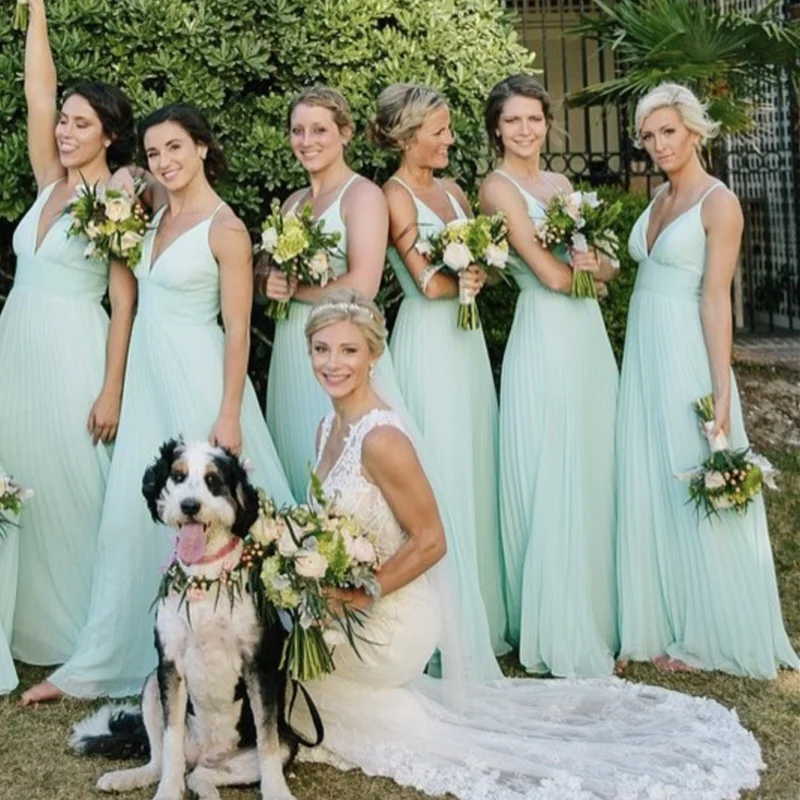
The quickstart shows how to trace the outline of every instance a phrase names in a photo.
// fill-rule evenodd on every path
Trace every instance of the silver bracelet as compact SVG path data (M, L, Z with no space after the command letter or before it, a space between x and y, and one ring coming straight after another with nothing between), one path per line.
M419 279L419 286L424 295L427 286L435 275L442 269L441 265L430 264L421 273Z

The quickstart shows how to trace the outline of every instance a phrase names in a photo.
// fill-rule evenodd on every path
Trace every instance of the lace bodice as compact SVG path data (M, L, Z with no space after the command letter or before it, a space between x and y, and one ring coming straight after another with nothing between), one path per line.
M326 497L331 499L344 511L351 514L369 531L375 536L375 547L382 562L394 554L405 541L406 537L380 489L363 476L361 457L363 441L369 432L380 426L391 426L408 435L397 414L391 410L373 409L351 425L341 454L330 470L323 483L323 489ZM332 411L323 419L316 465L317 469L330 433L334 415Z

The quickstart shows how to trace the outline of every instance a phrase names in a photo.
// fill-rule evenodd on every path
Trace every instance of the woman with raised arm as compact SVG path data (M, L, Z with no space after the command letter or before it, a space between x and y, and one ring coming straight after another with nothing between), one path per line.
M59 110L57 106L57 77L49 43L44 0L31 0L25 52L25 93L28 111L28 151L39 196L16 229L12 242L17 261L14 283L0 317L0 462L21 484L35 489L36 497L27 507L19 534L19 561L12 645L15 658L28 663L51 666L70 658L87 618L95 559L96 539L110 459L109 443L114 439L119 418L125 365L136 294L135 280L125 266L85 257L86 239L66 237L71 220L64 210L82 182L107 184L113 167L128 163L134 147L133 112L127 97L115 86L86 81L69 89ZM110 299L111 322L101 303L107 291ZM12 548L4 548L0 558L11 558Z
M614 273L612 266L591 253L567 253L562 261L538 244L534 227L555 195L573 190L567 177L542 170L541 154L552 119L552 103L546 91L529 75L515 75L500 82L490 91L485 112L486 131L501 161L480 187L482 211L506 214L513 251L509 266L520 293L503 363L500 402L500 507L510 638L519 648L519 660L528 671L566 677L591 677L612 674L617 647L614 554L614 426L618 373L597 300L570 298L573 270L565 261L592 269L596 276L607 281Z
M400 167L383 187L389 205L391 246L387 257L404 293L390 343L401 392L433 458L443 492L441 500L452 519L453 530L448 542L453 551L461 552L477 581L472 590L480 594L486 609L493 650L497 655L507 652L497 497L497 402L485 340L481 330L461 330L457 326L459 279L441 270L442 265L431 264L414 248L418 238L442 230L448 222L472 216L464 192L451 180L435 178L435 172L448 166L448 151L454 142L447 103L441 94L428 87L398 83L382 91L370 131L374 145L400 154ZM474 296L482 287L485 273L472 266L462 273L462 288Z
M124 696L137 692L157 661L152 642L152 607L162 566L168 561L172 544L169 530L153 522L141 497L142 475L162 441L182 434L188 441L204 438L251 459L255 481L281 505L293 500L247 374L252 288L251 242L244 224L211 186L224 166L224 158L204 116L190 105L169 105L150 114L140 125L140 144L151 174L165 187L169 203L158 211L145 238L141 259L134 271L139 283L139 304L132 335L122 415L100 527L90 615L73 657L52 675L44 688L54 695L61 693L79 697ZM197 532L194 525L179 533L179 542ZM221 312L224 330L216 322Z
M291 101L288 112L289 137L293 153L308 174L309 186L292 193L284 204L284 211L299 210L304 204L311 204L314 217L328 234L339 233L337 250L330 254L331 265L338 276L323 288L294 282L290 285L283 273L266 265L256 272L268 297L274 300L291 301L288 318L277 322L267 384L266 418L295 497L304 497L314 456L314 432L317 422L330 408L330 402L316 382L307 362L304 328L310 306L326 292L341 287L356 288L372 299L377 295L385 260L388 229L388 213L383 193L374 183L354 172L346 163L345 153L353 134L353 120L346 99L335 89L318 85L301 93ZM390 358L387 354L376 367L384 383L395 384Z
M336 600L367 612L357 654L347 645L335 648L335 672L307 685L325 724L325 738L321 748L301 751L300 758L327 762L341 769L360 768L369 775L384 776L433 796L451 795L459 800L609 800L665 797L722 800L758 783L761 754L753 737L739 725L736 715L712 701L612 679L593 681L500 680L487 685L465 680L467 652L458 607L445 576L452 553L445 543L444 525L413 434L400 414L374 391L368 374L386 345L384 320L376 305L354 290L338 290L313 307L306 326L313 369L334 408L319 424L316 467L324 495L370 531L382 564L378 573L380 591L371 596L360 590L341 592ZM435 647L442 653L443 677L437 680L422 673ZM313 729L305 712L297 712L292 721L306 733Z
M702 463L710 451L693 410L693 402L712 392L715 420L709 439L724 433L734 450L748 447L737 387L731 370L732 318L730 294L744 222L738 198L704 169L699 150L719 130L693 92L677 84L661 84L640 100L635 114L636 136L667 180L632 230L628 248L640 265L629 311L617 419L617 531L621 656L639 660L651 659L666 671L692 669L719 670L742 676L774 678L780 666L800 667L783 625L763 499L759 494L743 514L728 509L707 517L689 503L687 484L675 477Z

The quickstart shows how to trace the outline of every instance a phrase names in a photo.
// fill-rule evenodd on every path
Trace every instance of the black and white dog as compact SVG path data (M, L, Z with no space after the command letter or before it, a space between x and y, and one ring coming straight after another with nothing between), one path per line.
M282 770L295 757L301 739L287 723L285 710L286 678L279 666L285 633L280 625L262 625L252 595L245 591L230 594L217 583L222 573L234 571L243 551L242 540L258 517L258 497L241 462L229 452L204 442L188 445L174 439L162 445L158 459L145 472L142 490L154 519L180 531L175 558L184 578L209 580L213 587L169 592L158 601L154 632L159 664L144 684L141 712L109 705L75 727L70 744L77 752L120 757L149 754L150 762L142 767L103 774L96 785L103 791L126 791L158 783L155 800L180 800L186 787L202 800L220 799L218 786L259 783L264 800L293 799Z

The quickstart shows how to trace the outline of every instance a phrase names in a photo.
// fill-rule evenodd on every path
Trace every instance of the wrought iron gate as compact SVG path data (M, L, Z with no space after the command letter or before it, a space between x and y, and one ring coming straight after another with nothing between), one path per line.
M756 127L751 137L731 137L726 143L726 181L741 199L745 212L745 232L742 256L742 270L736 281L734 300L737 324L754 330L762 328L800 330L800 198L800 155L798 151L798 111L785 79L777 92L764 90L756 100ZM536 67L542 71L541 79L556 103L556 128L549 137L545 161L547 167L593 183L618 183L633 191L649 192L661 180L642 152L633 148L627 109L566 109L562 101L569 92L614 76L613 54L600 51L596 42L570 34L582 16L597 13L592 0L503 0L505 7L517 14L517 27L522 41L536 53ZM707 0L719 3L723 10L754 12L767 0ZM800 0L791 0L785 4L784 13L789 14L791 5L800 5Z

